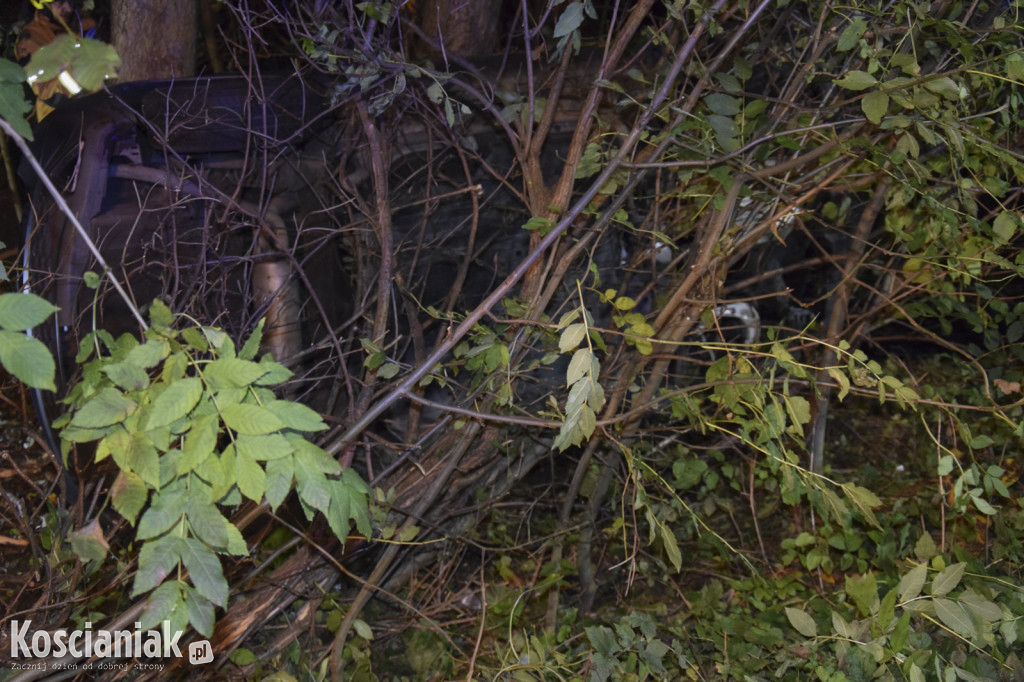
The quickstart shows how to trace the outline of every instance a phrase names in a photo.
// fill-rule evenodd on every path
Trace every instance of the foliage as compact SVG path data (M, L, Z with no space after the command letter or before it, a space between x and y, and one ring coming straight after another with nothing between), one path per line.
M30 293L14 294L0 294L0 362L6 370L29 387L54 391L54 381L55 367L52 355L42 342L29 336L25 332L41 324L57 310L52 304Z
M364 537L371 534L366 483L303 436L327 428L319 414L300 403L279 399L272 389L288 379L292 373L268 354L256 361L262 338L263 320L239 350L222 330L207 326L175 330L172 312L159 300L152 302L144 342L127 333L116 339L102 329L85 336L76 360L82 367L82 378L64 399L70 409L53 424L60 429L64 462L75 445L96 442L95 462L111 457L120 471L109 492L111 506L136 529L138 565L132 595L151 593L142 623L144 630L169 620L173 632L189 625L208 637L214 630L214 606L226 607L230 591L218 556L246 556L249 551L241 532L220 509L248 499L277 509L294 488L308 520L320 510L337 538L346 539L353 524ZM41 324L58 309L32 293L0 295L0 361L6 370L32 388L54 391L55 364L48 348L24 332ZM26 69L46 81L67 68L85 89L97 90L120 62L111 46L83 38L71 45L65 35L38 51ZM71 537L72 548L83 562L103 562L109 546L95 518ZM16 133L25 128L23 115L30 107L12 104L0 112ZM100 278L86 276L94 288Z
M67 73L79 89L90 92L101 89L105 80L116 76L116 69L122 62L113 47L97 40L64 34L57 37L50 43L39 48L25 67L28 83L42 82L58 78Z
M29 140L33 139L32 130L25 117L32 108L32 104L24 97L23 86L26 80L25 71L17 64L5 59L0 59L0 118L9 123L19 135Z
M565 354L572 352L566 373L566 385L570 389L565 409L565 416L558 436L552 446L564 451L569 446L576 446L593 435L596 427L596 415L604 403L604 391L598 380L600 373L600 364L594 353L594 347L590 332L592 321L588 319L589 314L583 309L582 322L574 322L581 317L578 308L563 316L558 325L561 332L559 339L559 352ZM579 347L585 339L586 348Z
M237 506L244 499L278 508L294 486L309 520L320 509L339 538L347 538L352 520L363 535L371 534L367 505L368 488L353 471L345 469L302 435L327 428L317 413L301 404L278 399L273 390L292 374L268 355L256 360L262 334L262 323L238 351L229 337L214 327L196 327L174 330L172 313L158 300L150 308L151 324L144 343L127 334L115 340L101 330L85 337L77 360L83 364L83 378L67 396L70 411L57 422L67 452L73 443L97 442L95 461L111 456L121 471L112 488L111 505L137 529L136 538L141 542L133 595L153 591L143 627L169 620L176 630L189 623L206 636L212 634L214 606L226 607L230 593L217 555L244 556L249 551L241 534L217 506ZM164 582L169 575L181 576L186 568L192 585L179 578Z
M174 332L166 310L143 341L93 334L63 436L97 442L97 458L112 455L122 472L111 503L137 525L142 547L136 593L156 588L157 608L206 632L230 591L218 557L246 550L217 506L264 499L277 509L294 483L307 520L320 508L336 535L371 534L363 482L332 458L342 452L378 488L375 524L385 528L368 583L320 602L322 626L333 636L331 675L632 679L992 679L1019 673L1024 510L1018 500L1024 432L1024 304L1020 303L1022 163L1020 2L603 3L587 1L517 6L501 64L516 67L492 75L454 45L410 46L427 34L399 3L342 3L258 11L229 1L245 39L277 25L293 57L331 78L336 157L325 154L312 212L288 227L297 269L322 251L345 264L347 307L335 319L324 314L309 350L293 363L317 408L346 426L319 450L300 435L324 430L320 415L269 393L286 373L249 339L241 349L205 324ZM281 666L295 672L311 665L297 644ZM304 281L310 300L330 303L338 294ZM253 644L235 663L268 669ZM739 301L761 310L757 322L728 312ZM418 543L404 566L392 541ZM76 540L84 556L101 556L86 534ZM367 604L378 588L396 607ZM192 583L166 578L184 567Z

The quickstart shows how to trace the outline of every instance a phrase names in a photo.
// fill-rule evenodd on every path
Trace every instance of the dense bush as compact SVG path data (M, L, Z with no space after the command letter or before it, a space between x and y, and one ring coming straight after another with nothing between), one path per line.
M310 669L330 650L329 672L355 679L472 677L634 679L998 679L1020 675L1022 529L1018 451L1022 443L1020 233L1022 62L1018 3L635 2L589 1L446 10L452 21L481 22L480 8L506 18L500 65L480 55L494 50L451 29L448 42L434 43L441 3L425 2L417 18L393 3L224 4L221 29L243 65L288 56L330 103L314 139L294 163L306 200L272 228L302 291L288 316L304 333L301 352L257 361L258 336L240 349L206 323L178 332L163 307L143 340L90 338L98 353L71 398L65 438L100 441L97 458L111 452L133 495L117 484L110 504L139 528L118 560L138 563L135 594L158 585L179 557L194 578L164 583L204 635L247 673ZM246 499L283 510L248 541L271 585L254 597L237 594L252 576L227 562L216 583L195 581L197 563L244 553L242 534L217 509ZM176 485L193 474L203 481L204 511L186 512ZM225 202L223 228L252 230L252 210ZM284 364L296 374L284 388L322 414L273 397L267 387L285 379ZM195 449L237 462L234 470L204 471ZM316 525L301 529L319 508L345 549ZM284 610L290 614L284 635L259 632ZM239 172L239 196L255 197L253 176ZM299 515L284 514L294 474ZM174 541L156 538L182 519L188 523ZM299 435L337 424L314 446ZM177 544L159 563L149 553L160 542ZM140 427L149 441L141 450L108 439L137 440Z

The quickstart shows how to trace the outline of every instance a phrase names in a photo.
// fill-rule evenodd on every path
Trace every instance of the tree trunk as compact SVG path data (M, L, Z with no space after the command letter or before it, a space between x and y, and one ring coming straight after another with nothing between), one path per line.
M196 0L112 0L112 41L123 63L117 74L121 82L163 78L187 78L195 75L196 15Z
M466 58L487 56L501 51L497 44L499 19L501 10L501 0L426 0L420 6L419 25L429 38L442 46L442 52ZM436 51L428 48L428 53Z

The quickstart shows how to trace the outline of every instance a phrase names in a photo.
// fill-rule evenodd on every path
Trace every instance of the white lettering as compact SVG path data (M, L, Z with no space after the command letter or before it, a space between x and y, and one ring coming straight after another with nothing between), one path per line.
M79 630L74 630L69 638L68 647L70 653L77 658L83 657L83 652L79 647L78 642L82 639L83 633Z
M84 630L61 628L51 632L44 630L30 631L31 621L12 620L10 630L10 658L15 659L22 657L44 658L51 656L61 658L71 655L76 658L136 658L142 656L153 658L166 657L182 657L179 641L183 633L179 630L171 633L171 621L165 620L159 630L141 631L141 623L136 622L134 630L91 630L92 622L86 622Z
M143 645L143 654L147 657L156 657L160 655L161 651L161 645L159 633L155 631L150 631L147 636L146 640Z
M36 657L45 657L49 655L51 646L50 643L49 633L45 631L36 631L32 637L32 654Z
M182 634L180 630L176 632L172 638L168 639L170 635L170 622L164 619L162 627L163 637L164 642L163 649L163 657L170 657L172 649L175 657L181 658L181 654L177 644L179 639Z
M94 655L98 657L106 657L112 654L112 645L110 632L106 630L101 630L97 633L96 642L93 651Z
M15 620L11 620L11 657L16 658L22 655L28 655L31 653L25 639L30 621L24 623L20 631L18 630L19 622Z
M114 645L113 656L118 658L123 657L134 657L132 642L132 632L127 630L121 630L114 633Z
M65 629L58 629L53 634L54 656L59 658L64 656L67 653L66 642L68 635L68 631Z

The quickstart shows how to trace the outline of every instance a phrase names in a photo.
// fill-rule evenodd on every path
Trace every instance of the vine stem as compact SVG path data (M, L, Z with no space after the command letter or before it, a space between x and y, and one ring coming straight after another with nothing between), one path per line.
M74 227L79 235L101 267L105 275L127 306L142 329L148 329L148 325L137 307L117 279L93 240L74 214L31 150L26 140L15 131L6 120L0 119L0 127L12 139L22 152L26 159L58 206Z

